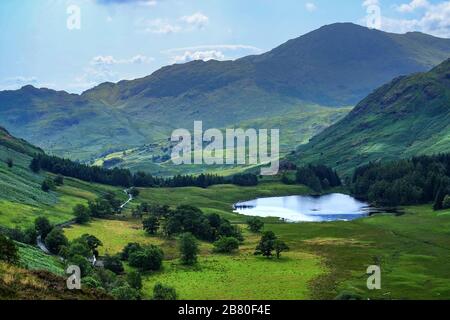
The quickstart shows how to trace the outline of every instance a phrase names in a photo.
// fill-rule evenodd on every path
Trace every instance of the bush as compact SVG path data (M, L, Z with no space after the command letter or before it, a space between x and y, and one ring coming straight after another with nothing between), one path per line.
M156 234L158 230L160 225L159 221L157 217L153 215L150 215L149 217L143 220L143 229L149 234L154 235Z
M142 250L142 248L140 244L138 243L130 243L126 245L122 251L121 256L122 261L127 261L129 260L129 256L133 253Z
M74 255L67 260L67 266L73 265L79 267L81 272L81 276L84 277L88 275L92 272L93 268L90 262L84 257L80 255Z
M14 163L12 159L10 158L9 157L6 161L6 163L8 167L8 168L12 168L14 165Z
M133 252L129 255L129 260L130 266L137 268L143 271L157 271L161 269L164 255L163 251L159 247L152 245L148 245L150 246L145 247L140 250Z
M443 201L443 205L442 203L443 209L450 209L450 195L446 195Z
M106 255L106 257L104 259L104 268L113 272L116 274L121 274L124 272L124 268L122 262L119 257L120 256L114 256Z
M137 198L139 196L140 192L137 188L131 188L129 191L129 195L130 193L133 198Z
M89 208L81 204L79 204L74 207L73 211L75 218L75 222L78 224L85 224L89 222L91 218L90 212Z
M54 254L58 254L62 246L67 246L68 244L68 240L61 229L59 228L54 228L47 236L45 239L45 244L49 251Z
M177 300L178 297L175 289L171 287L165 286L159 283L154 286L153 293L153 300L164 300L168 301L173 300Z
M140 273L136 271L130 271L127 275L127 282L130 286L132 288L137 290L141 290L143 286L142 282L142 278Z
M140 294L137 290L132 288L127 284L124 285L116 288L114 288L111 292L111 294L118 300L124 300L129 301L140 300Z
M213 251L217 253L231 253L239 249L239 242L236 238L230 237L223 237L214 243L214 249Z
M44 217L37 217L35 221L35 228L38 234L39 235L43 238L41 239L45 239L46 237L50 232L53 228L48 219Z
M197 261L197 255L199 251L198 244L196 238L190 233L186 233L182 235L181 234L179 246L181 254L181 260L183 264L188 265L194 265Z
M1 234L0 235L0 260L9 263L14 264L18 263L19 259L18 251L16 246L14 242Z
M247 222L249 230L255 233L259 233L263 228L264 226L264 222L260 219L255 217L248 220Z
M54 181L54 185L59 186L63 186L64 184L64 177L62 175L58 175L54 178L53 183Z
M45 192L49 192L49 191L54 189L54 185L53 180L52 180L48 178L45 180L44 180L41 186L41 189Z

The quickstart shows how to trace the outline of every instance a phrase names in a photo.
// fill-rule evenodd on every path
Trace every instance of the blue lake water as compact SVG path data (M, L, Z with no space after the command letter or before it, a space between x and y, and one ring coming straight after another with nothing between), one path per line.
M371 212L372 208L367 203L359 201L348 195L336 193L322 196L291 196L285 197L263 198L250 201L242 202L235 204L235 212L243 215L263 217L276 217L292 222L315 222L338 221L348 221L368 216Z

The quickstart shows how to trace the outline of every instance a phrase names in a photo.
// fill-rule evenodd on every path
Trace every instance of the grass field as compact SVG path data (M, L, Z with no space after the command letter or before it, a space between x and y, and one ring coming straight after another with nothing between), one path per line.
M199 207L206 213L216 212L239 224L246 238L238 254L227 256L213 254L211 244L202 243L199 267L191 269L179 266L176 242L148 236L144 234L138 221L96 221L85 227L76 226L66 231L70 239L85 233L97 235L105 244L104 250L113 253L120 251L129 242L151 243L160 245L167 254L163 272L145 275L145 294L149 298L153 284L159 282L174 286L182 299L231 299L235 298L252 299L268 298L289 299L332 299L343 291L350 291L371 299L439 299L450 298L450 271L447 267L450 256L450 211L433 212L430 205L405 208L405 214L401 216L381 215L349 222L286 224L272 218L265 219L265 229L273 231L290 246L291 251L283 256L281 261L263 259L252 255L259 237L246 231L243 223L246 217L232 213L232 203L258 197L309 193L306 188L299 186L289 186L268 182L252 188L244 188L233 186L215 186L207 189L191 188L167 189L143 189L138 200L153 203L168 204L173 207L182 204L191 204ZM367 266L381 264L382 276L382 289L378 291L369 291L366 286L367 277L366 272Z
M20 265L25 268L29 270L44 270L61 276L65 274L62 262L55 257L43 253L40 249L20 243L16 243L18 248L20 260Z

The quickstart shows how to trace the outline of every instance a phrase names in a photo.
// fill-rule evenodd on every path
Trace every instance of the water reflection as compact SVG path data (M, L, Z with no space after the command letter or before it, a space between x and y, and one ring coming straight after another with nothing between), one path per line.
M370 215L371 209L367 203L359 201L348 195L336 193L317 197L311 196L295 196L268 198L262 198L250 201L235 204L235 212L243 215L265 217L277 217L294 222L317 222L342 220L347 221L352 220Z

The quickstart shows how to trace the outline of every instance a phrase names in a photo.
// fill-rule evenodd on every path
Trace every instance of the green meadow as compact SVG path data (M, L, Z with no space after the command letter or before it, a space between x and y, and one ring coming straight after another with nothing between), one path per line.
M429 205L404 208L404 214L400 216L388 215L378 215L349 222L313 223L283 223L273 217L265 219L265 230L271 230L289 245L290 251L282 255L280 260L256 257L252 254L261 235L249 233L244 224L247 218L233 213L232 204L238 201L262 197L298 194L307 194L309 189L299 186L288 186L272 182L265 182L256 187L216 186L207 189L193 188L165 189L141 189L141 195L133 203L146 202L172 205L191 204L200 208L206 213L218 213L239 225L246 238L238 253L230 255L213 254L211 244L202 241L198 266L191 268L180 265L176 240L148 236L140 229L140 221L128 218L124 221L96 220L86 226L74 226L65 232L72 239L86 233L97 235L104 242L103 252L117 253L129 242L150 243L160 245L165 252L164 268L161 272L145 274L144 295L150 298L153 285L159 282L176 287L181 299L333 299L341 292L348 291L370 299L448 299L450 295L450 271L447 267L450 256L450 211L434 212ZM382 275L382 290L369 291L366 286L368 265L381 265Z

